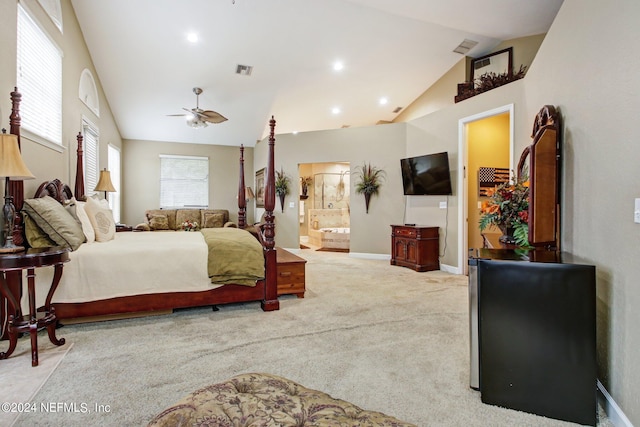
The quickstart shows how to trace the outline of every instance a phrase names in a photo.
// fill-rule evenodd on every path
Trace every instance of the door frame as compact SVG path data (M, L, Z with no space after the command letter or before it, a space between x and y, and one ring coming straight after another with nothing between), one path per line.
M467 178L468 158L468 124L480 120L509 112L509 167L512 171L514 167L514 104L512 103L466 117L459 119L458 124L458 133L459 137L458 146L458 177L457 194L459 194L461 199L458 205L458 216L459 220L458 225L458 274L468 274L468 208L468 182Z

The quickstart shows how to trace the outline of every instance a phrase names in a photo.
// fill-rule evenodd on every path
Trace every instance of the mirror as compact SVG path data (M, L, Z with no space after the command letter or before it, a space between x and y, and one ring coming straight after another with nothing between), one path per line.
M480 57L473 59L471 63L471 70L470 81L474 82L474 87L478 87L478 82L475 81L481 76L487 73L493 73L498 75L507 73L510 77L513 73L513 48L511 47Z

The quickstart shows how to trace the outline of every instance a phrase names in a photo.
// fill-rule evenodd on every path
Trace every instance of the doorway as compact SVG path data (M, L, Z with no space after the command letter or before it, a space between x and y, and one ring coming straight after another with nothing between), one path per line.
M459 121L459 164L458 189L461 199L459 206L459 251L458 255L461 274L468 274L468 267L467 258L470 248L478 248L483 246L483 240L478 227L480 203L487 198L483 194L483 189L490 185L491 180L498 181L504 178L505 168L508 179L513 169L513 146L514 142L513 103L505 106L464 118ZM487 232L498 232L491 230Z
M300 240L300 247L326 251L349 252L350 242L350 162L328 162L326 163L313 163L299 164L300 190L299 232Z

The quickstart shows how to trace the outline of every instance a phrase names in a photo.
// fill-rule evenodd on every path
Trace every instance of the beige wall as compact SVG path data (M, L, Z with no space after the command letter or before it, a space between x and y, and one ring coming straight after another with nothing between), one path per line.
M543 104L558 105L563 121L562 248L585 258L597 267L597 328L599 377L633 425L640 426L640 335L637 327L640 323L640 288L638 284L640 251L640 225L633 222L633 199L640 197L638 170L640 131L637 122L640 109L640 56L636 47L631 49L620 41L640 39L640 2L633 0L617 0L615 7L600 1L565 0L526 78L525 93L525 110L530 116ZM610 64L621 64L612 70Z
M40 183L57 177L74 188L77 149L76 136L81 129L82 117L86 117L98 127L100 135L99 168L107 167L107 145L111 144L117 147L122 145L119 133L97 75L69 0L61 0L63 15L63 34L58 30L36 0L22 1L33 14L49 35L63 52L63 109L62 140L64 149L62 153L51 149L23 137L21 143L24 160L36 179L25 182L25 194L29 196L34 193ZM16 56L17 4L16 0L3 0L0 4L0 34L2 42L2 61L0 61L0 126L9 129L8 119L11 107L9 95L16 84ZM81 73L86 67L90 70L96 82L100 107L100 117L96 116L79 98L79 84Z
M238 191L240 147L133 140L125 140L123 154L125 160L123 173L126 178L125 208L123 212L123 222L133 225L143 222L145 209L159 209L160 197L160 154L203 156L209 158L209 207L215 209L229 209L230 221L237 222L238 212L237 197ZM245 148L244 152L245 168L245 185L254 187L253 148ZM247 202L247 223L251 225L254 221L254 212L255 200Z
M406 124L387 124L375 126L290 134L277 135L275 144L276 170L281 168L297 182L298 178L298 165L305 163L340 162L350 162L352 172L356 166L366 162L386 170L386 179L380 190L380 196L372 198L368 215L365 212L364 196L355 194L354 188L355 178L351 177L350 189L351 199L351 220L350 251L356 253L381 254L389 256L390 250L390 224L403 222L404 199L401 180L399 159L405 155ZM278 202L275 212L276 220L276 245L287 248L297 248L299 244L299 221L298 212L299 186L293 186L292 191L286 200L295 202L294 208L285 207L285 212L281 213ZM267 143L262 140L254 149L254 168L259 169L266 166L267 152ZM255 214L257 218L262 210Z
M470 79L470 57L464 57L433 85L402 111L393 121L394 123L410 121L447 107L454 105L454 98L457 94L457 85ZM498 51L513 46L513 61L515 72L523 65L530 67L545 36L544 34L536 35L508 40L499 44L492 52Z

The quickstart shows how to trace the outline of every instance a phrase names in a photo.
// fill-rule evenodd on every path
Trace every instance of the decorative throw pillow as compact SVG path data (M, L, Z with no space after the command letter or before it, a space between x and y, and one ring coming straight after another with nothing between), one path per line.
M201 224L200 211L199 209L178 209L176 215L176 229L180 230L182 226L185 222L189 222L192 224L198 223L198 228Z
M83 232L85 235L87 243L95 242L95 232L92 225L90 220L85 210L85 206L86 202L76 201L76 208L75 212L77 217L80 222ZM75 201L75 198L71 199Z
M149 226L151 230L169 230L168 219L167 215L151 215L149 219Z
M218 228L224 226L224 214L220 213L204 213L203 216L204 218L202 228Z
M75 251L86 239L81 226L65 208L57 201L48 195L42 198L30 199L24 200L23 209L48 236L53 241L59 246L70 248Z
M96 242L103 242L111 240L115 237L115 223L112 212L108 206L108 202L104 199L99 201L90 197L87 201L84 207L95 233Z
M41 229L29 215L23 212L23 217L25 228L25 236L30 247L35 248L40 248L56 246L56 243L50 239L46 233Z

